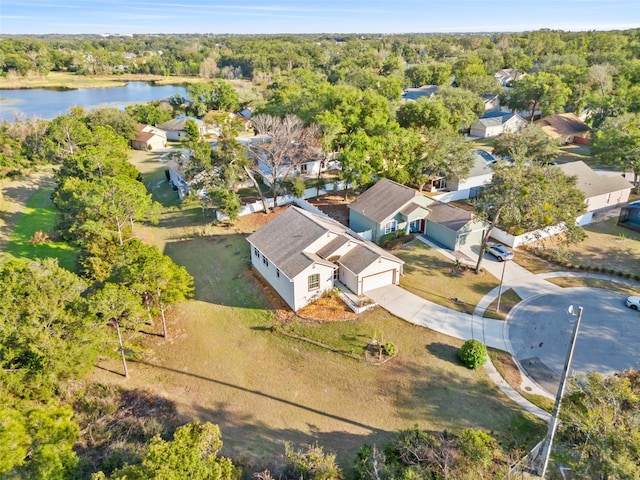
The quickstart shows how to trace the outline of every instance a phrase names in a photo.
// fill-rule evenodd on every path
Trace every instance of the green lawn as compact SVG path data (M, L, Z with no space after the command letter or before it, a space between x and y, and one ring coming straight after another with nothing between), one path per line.
M482 297L499 285L499 281L487 273L476 275L472 270L460 271L453 271L454 261L443 256L436 250L419 241L416 240L393 253L406 262L404 268L405 274L401 280L401 286L412 293L433 302L453 309L471 314ZM465 303L453 301L452 298L458 298Z
M56 216L56 211L51 199L54 187L48 186L36 191L29 199L24 210L18 218L4 250L3 257L8 258L17 258L40 259L51 257L57 258L61 266L72 271L76 271L77 251L66 242L58 241L49 241L32 245L31 240L35 232L41 231L52 237Z

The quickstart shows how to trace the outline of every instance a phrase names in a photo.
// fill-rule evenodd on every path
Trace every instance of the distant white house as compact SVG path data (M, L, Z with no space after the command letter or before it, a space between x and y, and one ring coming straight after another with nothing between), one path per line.
M502 85L506 87L510 87L514 82L523 78L527 74L518 72L517 70L508 68L509 69L502 69L495 73L494 76L500 83Z
M338 281L356 295L362 295L373 289L392 284L399 284L404 262L373 243L362 238L348 228L331 218L306 211L292 206L247 238L250 245L252 265L295 312L334 288Z
M157 128L161 129L166 132L167 139L171 141L178 141L187 140L188 136L186 130L185 130L187 122L190 120L195 122L201 135L205 135L207 132L207 127L204 121L194 117L186 116L179 116L174 119L157 126Z
M444 190L447 190L439 194L431 197L443 202L448 202L472 198L476 198L483 187L490 183L493 175L493 164L498 161L493 155L483 150L475 150L474 164L467 175L463 178L447 177Z
M520 131L528 122L516 113L511 112L493 111L486 111L483 116L471 125L469 134L474 137L485 138L496 136L506 133L512 133Z
M150 151L161 149L165 147L167 140L166 132L154 126L138 123L138 131L135 138L131 142L132 149Z

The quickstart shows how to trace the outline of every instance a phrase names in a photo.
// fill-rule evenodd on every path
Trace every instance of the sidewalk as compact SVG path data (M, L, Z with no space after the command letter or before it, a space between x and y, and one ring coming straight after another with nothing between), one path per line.
M498 286L482 298L471 315L453 310L426 300L405 290L398 286L390 285L368 292L367 296L394 315L407 321L462 340L476 339L491 347L508 352L512 352L508 336L508 325L506 321L484 318L485 309L498 298ZM512 262L501 263L485 257L483 264L483 268L498 279L502 276L504 268L503 292L510 287L523 299L547 293L557 292L560 287L550 283ZM531 403L504 381L490 361L484 366L489 376L504 393L522 408L545 421L549 420L550 414ZM522 373L522 388L534 394L550 397L548 393ZM453 261L457 260L454 252L441 248L422 236L417 238ZM462 252L472 262L477 262L477 253L469 249Z

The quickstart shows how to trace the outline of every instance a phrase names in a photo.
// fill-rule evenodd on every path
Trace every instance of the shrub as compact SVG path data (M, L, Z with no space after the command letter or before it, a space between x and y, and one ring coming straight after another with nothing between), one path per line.
M472 339L465 342L458 352L458 356L459 358L467 368L476 369L485 364L487 360L487 350L485 345L482 342Z
M396 351L396 349L395 345L389 342L387 342L382 346L383 350L383 353L391 357L395 355Z
M378 241L379 245L383 248L387 248L392 241L398 238L403 237L407 234L404 230L397 230L397 231L386 234L380 237Z

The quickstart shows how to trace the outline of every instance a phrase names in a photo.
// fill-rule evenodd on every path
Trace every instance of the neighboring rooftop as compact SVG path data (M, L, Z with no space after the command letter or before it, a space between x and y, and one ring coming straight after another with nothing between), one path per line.
M620 176L601 175L594 171L582 161L576 161L559 165L554 168L559 168L567 175L577 177L576 187L588 198L621 190L633 188L632 184L620 175Z
M535 122L535 124L539 126L550 136L554 137L586 132L590 130L589 126L573 113L563 113L547 116Z
M357 200L349 205L348 208L378 223L384 220L404 207L414 198L421 195L417 191L393 181L385 178L380 180L374 185L359 196Z
M403 92L402 97L405 100L412 100L414 101L422 97L430 97L436 94L439 87L436 85L427 85L416 88L408 88Z

